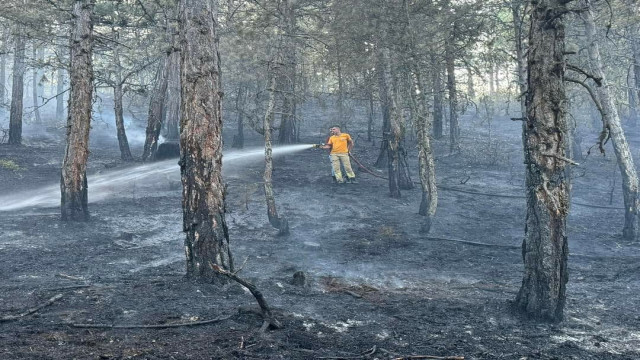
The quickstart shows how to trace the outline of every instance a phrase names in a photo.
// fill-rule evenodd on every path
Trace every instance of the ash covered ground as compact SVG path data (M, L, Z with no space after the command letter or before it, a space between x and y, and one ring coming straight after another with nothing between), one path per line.
M225 162L225 181L229 183L227 220L236 264L245 264L239 275L257 285L285 327L259 335L261 321L254 298L237 284L221 287L184 280L184 263L179 170L107 186L108 195L90 204L91 220L85 223L60 222L57 207L25 207L0 213L0 317L18 316L55 298L52 303L16 320L0 322L0 352L2 359L259 359L388 359L422 355L463 357L467 359L640 359L639 269L640 245L621 239L623 215L619 175L612 150L606 156L591 154L573 169L573 202L569 221L570 277L564 322L557 324L536 323L513 313L510 304L519 289L523 267L521 257L525 207L519 122L494 120L489 134L488 123L470 115L462 118L462 153L450 156L447 140L435 140L439 194L438 211L430 235L420 234L419 187L403 192L402 199L390 199L386 180L358 171L359 185L334 185L330 179L328 155L320 150L303 150L277 159L273 178L279 212L290 221L291 235L281 238L268 223L262 188L262 159ZM17 167L1 167L2 199L26 191L35 196L44 187L57 185L63 149L60 138L27 137L28 146L0 145L0 160L11 160ZM120 163L117 144L110 138L93 138L89 174L97 177L140 165ZM364 132L350 131L356 140L356 157L369 167L376 159L378 147L364 140ZM308 286L292 285L294 272L305 271ZM322 142L327 135L318 128L316 135L302 139L310 143ZM587 147L596 142L596 129L583 140ZM409 140L409 164L416 164L415 154ZM632 149L639 149L640 142L633 137ZM260 139L252 138L252 145L260 147Z

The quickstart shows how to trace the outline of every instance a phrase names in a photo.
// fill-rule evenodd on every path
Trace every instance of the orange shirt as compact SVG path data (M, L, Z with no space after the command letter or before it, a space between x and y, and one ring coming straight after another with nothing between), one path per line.
M331 154L340 153L349 153L348 146L348 142L352 140L349 134L345 133L341 133L340 135L334 135L330 137L327 143L328 144L332 145L331 150Z

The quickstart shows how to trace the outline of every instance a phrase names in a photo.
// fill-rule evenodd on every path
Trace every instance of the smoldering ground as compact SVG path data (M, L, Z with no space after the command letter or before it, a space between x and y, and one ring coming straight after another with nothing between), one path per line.
M412 355L463 356L467 359L571 358L576 359L630 359L639 357L640 319L634 311L638 298L637 261L640 251L636 243L625 242L619 235L623 219L621 191L606 180L615 175L615 159L610 156L590 156L574 171L570 234L570 278L565 322L557 324L542 324L524 319L509 310L522 279L521 245L524 219L523 177L519 125L509 121L494 122L492 137L479 119L468 115L463 122L463 142L462 154L449 157L446 141L435 141L440 201L432 232L427 236L419 232L420 189L404 191L402 199L390 199L386 181L359 171L359 185L333 185L326 152L306 149L277 159L274 180L278 208L291 224L291 236L278 238L268 223L262 190L261 149L256 148L255 162L225 162L225 180L228 184L227 219L235 262L244 266L239 274L257 284L285 327L259 337L255 332L261 323L253 297L236 284L223 287L185 281L180 184L176 160L167 161L170 174L162 172L165 162L133 166L119 161L116 141L92 143L89 179L131 177L102 191L110 195L100 198L98 184L89 182L91 220L83 224L60 222L55 197L50 198L52 207L24 207L1 213L0 271L2 275L0 298L2 316L20 314L61 293L60 299L21 319L2 323L1 346L4 358L292 358L395 358ZM25 192L38 197L43 186L56 184L63 149L60 143L43 142L27 147L1 146L3 158L13 159L19 170L2 169L3 195ZM358 139L355 154L364 165L374 163L378 147ZM293 274L300 270L306 274L307 286L292 285ZM154 175L135 180L135 169L153 171ZM324 134L318 131L318 136L302 139L309 143L322 142ZM197 325L200 321L220 318L216 323ZM258 147L261 139L255 136L248 140Z

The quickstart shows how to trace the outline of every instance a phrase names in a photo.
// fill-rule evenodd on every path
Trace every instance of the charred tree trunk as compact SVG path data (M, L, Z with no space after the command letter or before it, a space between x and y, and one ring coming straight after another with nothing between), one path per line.
M63 95L64 89L65 77L63 68L59 68L57 71L57 85L56 92L57 90L56 101L56 118L58 121L62 121L65 115L64 112L64 93Z
M524 54L523 37L523 23L521 11L522 0L512 0L511 5L515 44L517 73L518 89L520 93L519 100L520 105L521 117L524 117L526 113L526 99L525 95L526 87L526 67Z
M225 189L222 178L222 135L220 67L219 62L216 23L217 1L203 0L180 0L180 19L181 69L180 73L182 97L180 127L180 164L183 189L183 230L186 234L185 245L187 277L204 281L225 282L219 273L214 270L215 266L233 273L233 262L229 242L229 235L225 217Z
M549 321L558 321L562 319L566 295L568 246L567 241L566 222L569 209L569 181L564 170L569 164L565 155L567 128L565 106L566 100L564 80L565 64L563 15L567 13L566 0L541 0L533 3L529 40L528 63L528 90L526 100L527 115L523 125L524 150L526 169L527 210L523 245L524 277L514 305L520 310L532 317Z
M271 225L275 228L279 230L279 235L285 235L289 233L288 221L284 218L278 216L272 182L273 163L272 154L272 128L275 109L276 71L272 71L269 87L269 99L265 115L263 124L265 144L265 168L263 177L264 181L264 187L268 218Z
M6 102L6 69L8 46L8 42L7 29L2 32L2 46L0 49L0 106L4 106Z
M443 128L444 119L443 115L444 113L443 100L442 67L436 56L432 54L431 57L431 61L433 69L432 75L433 91L433 135L435 139L440 139L444 137Z
M345 128L344 103L344 82L342 74L342 60L340 50L340 45L338 39L336 39L336 65L337 69L338 91L338 98L337 102L338 114L338 123L343 129Z
M56 103L56 121L62 121L65 119L64 108L64 101L65 79L65 71L64 67L60 65L57 70ZM66 48L63 44L58 44L57 54L58 60L61 64L64 63Z
M23 107L24 87L25 59L25 47L24 30L22 25L17 25L17 30L14 38L15 44L14 56L12 92L10 112L10 120L8 144L21 144L22 140Z
M596 94L601 106L602 117L611 137L612 143L622 177L623 193L625 208L625 221L622 235L627 239L638 239L638 223L639 201L638 197L639 185L638 177L630 149L623 130L618 112L613 99L609 91L609 85L605 75L599 49L591 5L591 0L583 0L587 10L580 14L585 26L585 35L588 42L587 48L592 72L594 76L600 79L601 85L596 88Z
M639 112L640 104L640 40L635 39L631 41L633 54L632 53L633 63L633 72L632 89L630 89L631 97L635 100L633 109L636 111L633 117L633 124L637 126L640 121L640 116ZM636 35L640 37L640 34Z
M132 161L133 159L130 149L125 129L123 113L123 81L120 66L119 51L117 47L114 50L114 60L116 68L115 77L114 96L114 107L115 121L117 133L117 137L122 161Z
M392 99L390 96L390 79L385 79L385 70L386 66L382 54L382 50L378 49L376 69L378 80L378 89L380 100L380 105L383 119L382 128L382 135L379 154L375 163L374 166L378 168L382 168L388 165L388 155L389 143L391 135L391 113Z
M38 99L39 91L38 92L39 84L38 54L38 50L35 41L32 46L32 59L33 63L32 76L32 99L35 122L37 124L42 124L42 120L39 108L39 103Z
M296 76L296 70L297 66L295 36L296 19L292 1L288 0L284 0L285 29L286 35L284 40L285 44L284 62L285 63L282 80L283 99L281 120L278 137L278 142L282 144L288 144L295 143L297 138L296 129L296 100L295 96Z
M91 18L94 4L93 0L76 0L73 9L73 16L75 20L72 26L70 44L70 91L67 124L67 144L61 172L61 220L80 221L85 221L89 219L86 169L89 150L89 135L91 118L93 87L93 66L92 61L93 39L93 24Z
M387 103L386 105L389 117L388 133L386 142L387 146L386 150L390 196L394 198L401 198L399 183L399 150L401 135L400 115L397 108L396 98L393 87L393 79L392 79L389 49L385 46L380 48L378 55L380 59L381 69L381 89L384 89L385 94L383 96Z
M417 141L419 168L419 176L421 181L422 195L422 200L419 209L419 214L425 217L424 222L421 227L421 231L425 233L429 233L436 212L438 199L435 172L435 163L431 143L432 120L431 115L428 111L429 106L425 94L425 89L420 70L419 61L419 57L416 50L416 35L411 22L409 4L405 0L404 4L407 23L407 29L410 41L411 60L410 86L409 91L412 106L415 116L415 128Z
M432 220L436 212L438 199L435 172L435 163L430 138L432 123L431 117L427 110L428 107L424 93L424 87L419 70L416 65L412 77L414 82L413 86L415 91L410 92L415 97L414 102L416 109L416 131L418 150L419 174L421 182L422 194L422 199L419 210L420 215L425 216L425 220L421 228L422 232L427 233L430 231Z
M4 106L6 99L6 87L5 89L6 81L6 55L3 50L3 52L0 56L0 106ZM3 45L5 45L4 42Z
M247 87L243 84L239 84L238 90L236 99L235 106L237 113L237 132L233 139L232 146L234 148L242 149L244 146L244 111L247 89Z
M168 72L170 63L169 59L169 55L166 55L163 62L159 66L156 77L154 89L151 97L148 114L148 121L146 129L146 135L142 158L143 161L152 160L155 158L155 154L157 150L159 136L162 128L162 117L164 104L166 97L168 82ZM184 79L181 75L181 80L185 80Z
M467 67L467 81L468 97L472 99L475 98L475 90L473 78L473 72L471 68L472 67Z
M372 143L373 139L374 122L375 112L375 108L372 88L374 84L368 84L367 87L367 94L369 105L369 110L367 126L367 141Z
M460 149L460 130L458 120L458 114L457 112L458 104L455 71L455 52L452 44L448 43L447 42L446 49L447 85L449 100L449 112L450 116L449 119L450 141L450 153L458 152ZM454 33L455 31L455 24L454 26Z
M169 56L169 68L166 105L164 118L165 118L166 139L169 141L178 141L179 139L180 98L180 55L178 51L172 51Z

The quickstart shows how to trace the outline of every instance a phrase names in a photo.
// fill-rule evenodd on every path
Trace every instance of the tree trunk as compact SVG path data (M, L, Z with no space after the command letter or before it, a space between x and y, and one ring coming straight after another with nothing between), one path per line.
M524 96L526 89L526 69L524 53L523 38L523 31L522 16L520 12L522 3L523 0L512 0L511 5L515 44L518 88L520 93L519 98L521 117L524 117L526 113L526 97Z
M286 36L284 38L285 45L284 62L285 64L282 78L283 88L283 97L281 121L279 131L278 142L282 144L288 144L295 143L297 138L296 129L296 101L295 97L296 73L297 62L296 55L295 33L296 23L295 13L292 5L292 1L288 0L284 0L285 32Z
M421 182L422 194L422 199L418 213L426 218L421 228L421 232L428 233L432 224L432 220L436 212L438 199L435 172L435 163L430 138L432 123L431 117L427 110L428 106L424 92L424 87L419 70L416 63L412 78L414 82L411 93L414 97L414 102L416 109L416 125L415 123L418 150L419 174Z
M39 84L39 77L38 51L35 41L32 46L32 58L33 64L32 75L32 100L35 122L37 124L42 124L42 120L39 108L39 103L38 99L39 91L38 92Z
M146 135L142 158L143 161L152 160L155 158L155 154L157 150L159 136L162 128L162 114L168 86L168 72L170 64L169 55L166 55L163 62L160 64L156 74L155 83L150 102L148 113L148 121L146 131ZM181 76L181 80L184 81L184 77Z
M123 114L123 82L121 72L121 66L119 56L119 50L116 45L114 52L114 62L116 67L114 93L114 109L117 137L121 154L121 159L124 161L133 161L128 141L125 128Z
M225 218L225 189L221 173L222 161L222 135L220 67L219 61L216 23L217 1L203 0L180 0L180 6L181 82L181 92L182 96L180 128L180 145L181 151L180 164L183 189L183 229L186 234L185 245L187 277L205 281L225 282L224 278L209 265L216 265L233 273L233 262L229 242L229 236Z
M237 132L233 139L232 146L234 148L242 149L244 146L244 111L247 89L247 88L243 83L239 84L235 105L236 110L237 114Z
M375 108L372 88L373 84L369 84L366 86L367 90L367 94L369 105L369 110L367 126L367 141L372 143L373 137L374 124Z
M419 174L421 182L422 194L422 200L419 209L419 214L425 217L425 220L421 227L421 231L425 233L429 232L431 228L433 218L436 212L438 200L435 173L435 163L431 145L431 134L432 120L428 110L429 106L425 93L425 89L420 70L419 61L419 57L416 51L416 35L411 22L409 4L405 0L404 4L407 23L407 29L410 41L411 61L410 85L409 92L415 116L415 128L417 141L419 168Z
M634 96L635 100L635 107L636 113L633 121L636 126L640 120L638 112L638 107L640 107L640 40L636 39L631 41L633 54L633 84L634 89L630 89ZM640 34L636 35L640 37Z
M383 96L387 103L386 105L389 116L389 123L387 139L387 146L386 150L390 196L394 198L400 198L401 196L398 177L399 173L399 148L401 136L400 114L398 113L395 92L393 88L393 79L392 79L389 49L385 45L378 50L379 54L382 74L381 83L381 88L385 93Z
M166 139L169 141L178 141L179 139L180 98L180 55L178 51L172 51L169 57L169 68L166 103L165 118Z
M564 169L568 166L565 155L567 126L565 106L566 100L564 78L565 67L563 15L568 12L564 0L540 0L532 3L531 28L529 38L528 65L528 89L526 100L527 115L523 125L524 150L526 169L527 210L523 245L524 277L514 305L520 310L532 317L549 321L558 321L562 319L566 295L568 246L567 241L566 222L569 209L569 180Z
M56 101L56 120L61 121L64 119L64 87L65 77L63 68L59 68L57 71L57 85L56 92L57 90Z
M264 181L264 187L268 219L271 225L279 230L279 235L285 235L289 233L289 229L287 220L278 216L272 182L273 163L272 154L272 128L275 106L276 71L272 70L269 88L269 100L265 115L263 124L265 144L265 168L263 177Z
M24 91L25 54L25 48L24 29L22 25L17 25L17 30L14 37L15 45L14 55L12 93L10 113L9 138L8 141L9 144L21 144L22 140L23 103Z
M431 62L433 69L432 75L433 89L433 135L435 139L439 139L443 138L443 116L444 112L443 107L443 98L442 75L442 67L436 56L432 54L431 57Z
M338 125L345 129L344 102L344 83L342 73L342 65L341 60L340 45L338 39L336 39L336 65L337 69L338 91L338 99L337 103L338 113Z
M473 72L471 68L472 67L467 67L467 83L468 97L472 99L475 98L475 90L473 78Z
M6 64L8 47L7 44L7 37L5 33L6 30L2 32L2 46L0 54L0 106L4 106L6 98Z
M391 74L387 80L385 71L386 67L384 58L382 55L382 50L378 48L376 69L378 80L378 90L383 121L382 128L382 137L380 145L380 151L374 166L378 168L382 168L388 165L388 155L389 143L391 135L391 113L392 99L390 96L390 80ZM381 43L379 46L383 46Z
M638 178L631 152L624 133L615 103L609 91L609 85L606 79L596 37L597 37L590 0L584 0L587 10L580 14L585 26L585 35L588 42L587 50L589 55L591 71L594 76L600 78L602 86L596 87L596 94L602 108L602 118L609 131L622 178L623 193L625 208L625 221L622 235L627 239L636 239L638 235L638 213L639 209L638 188Z
M75 20L72 26L70 44L71 49L70 58L70 84L71 88L69 97L67 125L67 144L61 172L61 220L84 221L89 219L86 169L89 152L89 135L91 118L93 87L93 74L92 59L93 37L92 33L93 25L91 18L94 4L93 0L76 0L73 9L73 16Z
M450 153L458 152L460 149L459 136L460 138L460 130L458 120L458 115L457 110L458 104L455 71L455 55L453 45L447 42L446 49L447 86L449 98L449 110L450 116L449 120L450 140Z

